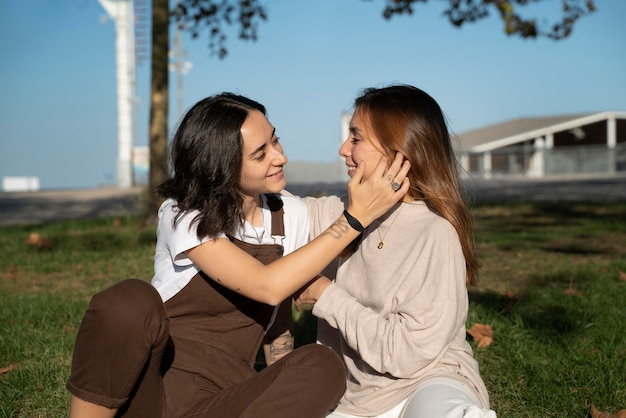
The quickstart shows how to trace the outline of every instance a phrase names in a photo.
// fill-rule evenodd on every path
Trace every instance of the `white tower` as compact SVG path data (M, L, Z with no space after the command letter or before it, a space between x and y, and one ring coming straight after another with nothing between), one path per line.
M118 111L118 149L117 172L117 185L121 188L130 188L133 184L133 164L132 157L134 142L134 111L133 107L135 100L135 55L134 32L133 0L97 0L115 23L116 41L117 93Z

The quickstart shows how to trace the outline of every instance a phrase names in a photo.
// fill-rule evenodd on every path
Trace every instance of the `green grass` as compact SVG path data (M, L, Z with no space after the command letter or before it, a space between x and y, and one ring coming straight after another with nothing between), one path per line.
M494 407L500 417L588 417L592 404L602 411L614 413L626 407L626 318L623 307L626 300L626 282L620 274L626 272L626 203L593 204L569 202L561 204L519 203L479 205L472 209L475 218L477 243L483 264L480 283L472 289L468 328L475 323L488 324L493 327L493 344L479 349L469 335ZM117 220L68 221L35 226L0 227L0 248L3 256L0 260L0 417L67 417L69 396L64 386L68 377L75 334L91 295L126 277L151 278L155 231L131 217ZM296 314L297 345L314 341L315 319L306 311ZM40 248L27 242L32 233L38 233L43 240Z

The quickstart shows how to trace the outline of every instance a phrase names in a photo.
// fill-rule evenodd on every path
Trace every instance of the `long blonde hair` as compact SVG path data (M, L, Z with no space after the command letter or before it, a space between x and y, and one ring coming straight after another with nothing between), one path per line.
M423 200L430 210L448 220L454 227L458 235L466 263L466 283L471 285L476 283L480 266L473 236L473 229L471 217L461 194L457 165L444 115L439 105L430 95L415 87L407 85L393 85L387 87L365 89L361 95L354 100L355 110L366 119L387 155L392 156L399 150L409 161L412 166L408 176L411 186L408 195L414 199Z

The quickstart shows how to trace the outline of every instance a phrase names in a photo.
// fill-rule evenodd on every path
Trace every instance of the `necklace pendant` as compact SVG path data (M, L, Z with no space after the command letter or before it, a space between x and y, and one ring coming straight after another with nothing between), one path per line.
M377 246L378 249L382 249L384 245L382 241L380 241Z

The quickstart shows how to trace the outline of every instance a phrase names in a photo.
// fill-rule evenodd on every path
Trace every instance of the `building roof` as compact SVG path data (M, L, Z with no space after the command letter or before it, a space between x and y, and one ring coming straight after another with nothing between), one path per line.
M461 133L457 135L460 146L464 151L481 152L495 149L562 131L574 129L589 124L615 117L619 119L626 119L626 112L610 111L605 112L576 114L557 116L519 118Z

